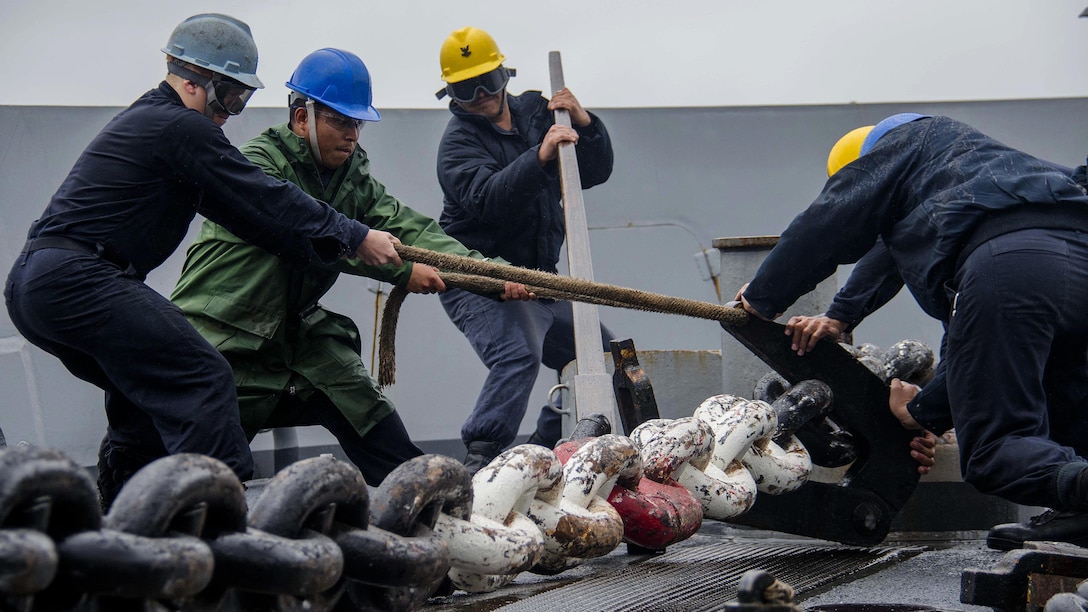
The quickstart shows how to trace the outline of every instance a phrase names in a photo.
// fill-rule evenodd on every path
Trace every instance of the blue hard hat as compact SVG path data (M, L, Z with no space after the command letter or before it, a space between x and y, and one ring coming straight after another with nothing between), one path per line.
M349 117L369 121L380 121L380 114L372 105L372 92L370 75L365 65L359 57L350 52L333 48L323 48L309 54L300 63L286 84L289 89L303 97L311 99Z

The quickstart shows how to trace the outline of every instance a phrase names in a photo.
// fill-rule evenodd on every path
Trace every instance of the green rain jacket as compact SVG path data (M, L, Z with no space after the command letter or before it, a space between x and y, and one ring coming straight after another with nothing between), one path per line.
M188 249L181 276L171 297L197 329L229 360L234 372L243 426L250 438L268 425L284 397L293 394L305 401L316 389L326 394L362 436L375 424L395 410L391 402L382 394L361 360L361 335L351 318L323 309L318 303L343 272L401 285L409 280L412 262L399 266L369 266L357 260L343 260L332 266L294 267L264 250L243 241L219 225L205 220L194 243ZM406 206L387 193L385 187L370 175L367 154L357 145L353 156L334 173L324 188L307 142L283 124L269 129L240 148L243 154L270 175L296 184L313 197L325 201L346 216L399 237L402 243L440 252L485 259L478 251L470 250L444 233L436 221Z

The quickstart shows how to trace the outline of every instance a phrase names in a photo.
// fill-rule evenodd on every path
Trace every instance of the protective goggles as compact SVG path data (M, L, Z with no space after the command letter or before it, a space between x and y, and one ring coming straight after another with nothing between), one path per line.
M353 131L357 133L367 124L365 120L348 117L339 113L318 110L313 113L321 118L329 126L340 131Z
M494 70L472 78L454 83L447 83L446 87L436 93L436 97L440 100L447 95L457 102L468 103L474 100L478 92L482 90L489 95L494 95L504 90L512 76L516 76L516 70L500 66Z
M207 106L215 113L226 113L232 115L239 115L256 89L247 87L239 82L218 73L213 73L210 77L173 62L167 64L169 72L190 81L203 87L207 93Z

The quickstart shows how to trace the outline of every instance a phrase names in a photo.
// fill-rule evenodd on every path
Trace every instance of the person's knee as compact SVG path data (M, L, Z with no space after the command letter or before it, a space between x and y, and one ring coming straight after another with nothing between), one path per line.
M185 452L193 452L206 455L224 462L244 481L253 477L255 466L246 431L241 426L239 413L236 406L226 405L210 406L206 405L199 410L191 411L183 417L179 428L160 433L165 443L172 453Z
M964 482L971 485L982 494L991 495L1000 495L999 491L1010 484L1013 480L1013 475L1006 469L1000 468L1004 463L993 451L977 444L971 444L960 437L959 441L961 454L961 476Z
M496 365L504 371L508 373L507 375L512 378L529 378L535 381L537 375L538 375L541 363L541 356L526 350L513 352L503 356Z
M971 485L982 494L993 495L998 486L994 480L993 475L984 470L974 469L969 465L961 470L961 474L964 482Z

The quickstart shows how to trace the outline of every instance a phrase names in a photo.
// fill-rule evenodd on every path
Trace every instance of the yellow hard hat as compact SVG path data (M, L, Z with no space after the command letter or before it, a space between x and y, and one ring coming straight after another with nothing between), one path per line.
M466 27L455 31L444 41L440 53L440 63L442 71L442 80L448 83L454 83L482 75L499 67L505 58L494 39L485 31L472 27Z
M827 172L829 177L833 175L843 167L857 159L860 155L862 146L866 138L875 126L871 125L852 130L837 141L830 151L827 162Z

